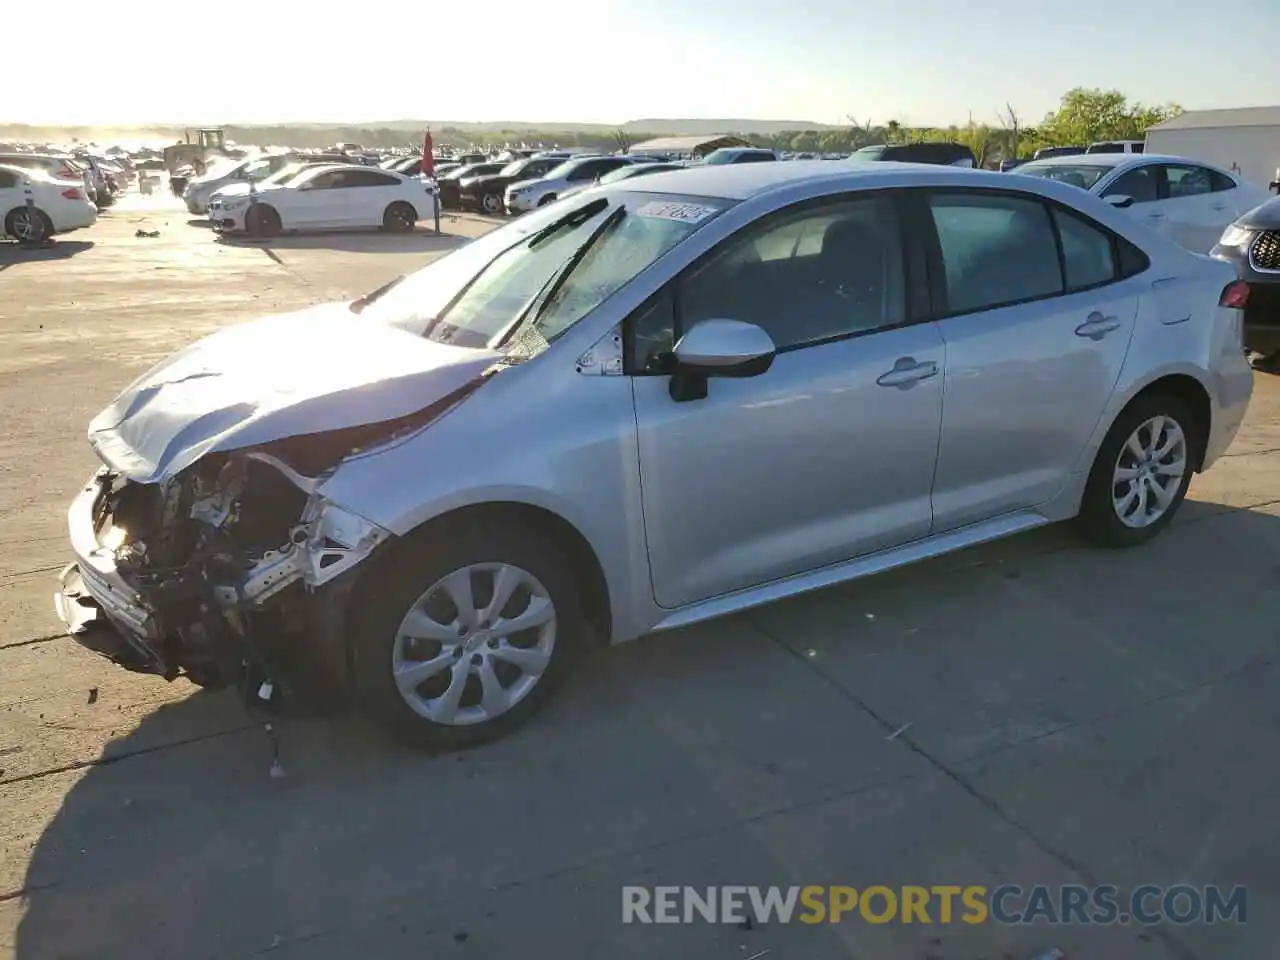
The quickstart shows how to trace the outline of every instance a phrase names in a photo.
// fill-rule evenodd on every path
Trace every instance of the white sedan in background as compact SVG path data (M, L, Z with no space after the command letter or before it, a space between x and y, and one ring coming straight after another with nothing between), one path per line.
M0 234L11 236L23 243L40 243L56 234L91 226L97 219L97 208L87 194L83 181L56 179L42 170L5 165L0 166Z
M1040 177L1074 185L1097 195L1193 252L1207 253L1217 242L1224 229L1244 213L1270 198L1267 192L1220 168L1182 157L1127 153L1101 153L1055 157L1023 164L1013 169L1011 174Z
M224 197L209 204L210 225L219 232L244 232L261 237L271 237L283 231L379 227L394 232L412 232L417 221L432 216L434 199L431 184L422 180L363 165L349 164L316 167L285 183L265 184L244 195Z

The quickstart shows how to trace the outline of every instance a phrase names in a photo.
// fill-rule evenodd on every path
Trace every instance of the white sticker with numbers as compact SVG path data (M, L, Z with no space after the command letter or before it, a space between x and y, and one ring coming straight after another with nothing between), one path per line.
M716 212L716 208L699 204L674 202L653 201L646 203L637 209L637 215L655 218L672 220L692 224L700 222Z

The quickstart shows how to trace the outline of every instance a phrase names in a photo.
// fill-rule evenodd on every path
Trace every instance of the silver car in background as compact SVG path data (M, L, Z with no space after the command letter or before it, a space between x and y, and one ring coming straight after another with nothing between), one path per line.
M1230 265L1189 253L1082 190L1046 180L925 165L786 163L696 167L607 185L536 211L363 298L228 328L185 349L133 382L88 428L101 466L69 508L74 562L62 575L58 611L86 644L133 669L267 691L309 683L350 692L392 731L434 746L465 746L512 729L544 700L584 646L680 627L1073 517L1097 544L1122 548L1149 540L1173 519L1193 475L1221 457L1242 422L1253 384L1242 347L1238 283Z

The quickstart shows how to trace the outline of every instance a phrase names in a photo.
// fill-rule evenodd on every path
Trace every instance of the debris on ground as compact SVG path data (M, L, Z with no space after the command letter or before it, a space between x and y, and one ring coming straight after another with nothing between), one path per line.
M98 687L91 687L88 692L88 697L87 701L88 705L92 705L96 703L98 699Z
M886 739L886 741L891 742L895 740L908 730L912 726L912 722L907 722L889 735Z
M1061 949L1054 947L1034 956L1031 960L1066 960L1066 955Z
M135 237L140 238L158 238L160 234L159 230L154 230L148 231L140 228L135 233Z

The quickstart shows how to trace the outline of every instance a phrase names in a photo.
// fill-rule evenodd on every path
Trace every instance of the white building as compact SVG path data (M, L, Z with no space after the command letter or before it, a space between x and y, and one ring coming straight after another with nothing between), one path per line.
M1280 179L1280 106L1191 111L1148 128L1146 132L1146 152L1182 156L1214 164L1238 173L1246 179L1264 187Z

